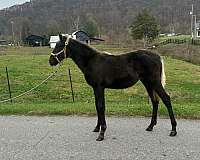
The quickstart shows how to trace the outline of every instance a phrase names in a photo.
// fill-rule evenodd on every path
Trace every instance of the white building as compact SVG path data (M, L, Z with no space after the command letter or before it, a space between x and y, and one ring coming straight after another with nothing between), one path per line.
M196 37L199 38L200 38L200 21L197 21L196 26Z
M60 39L59 40L59 36L50 36L50 42L49 40L50 46L50 48L55 48L56 44Z
M76 39L87 44L90 44L91 41L104 41L104 40L99 38L89 37L89 36L86 32L79 30L77 31L72 33L72 35L71 35L73 39ZM50 46L51 48L55 48L56 44L60 39L59 40L59 36L50 36L50 42L49 40ZM70 34L62 34L62 36L65 36Z

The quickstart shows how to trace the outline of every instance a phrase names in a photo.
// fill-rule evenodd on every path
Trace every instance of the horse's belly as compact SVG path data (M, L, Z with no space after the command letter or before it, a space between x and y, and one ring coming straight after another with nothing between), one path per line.
M118 79L112 82L111 84L107 86L107 88L114 89L122 89L130 87L134 85L138 80L136 79L132 80L134 79L128 79L128 81L125 77L125 79Z

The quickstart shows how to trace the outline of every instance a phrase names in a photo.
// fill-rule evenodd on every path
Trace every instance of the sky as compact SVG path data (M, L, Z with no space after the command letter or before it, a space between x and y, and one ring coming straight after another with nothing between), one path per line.
M22 4L28 1L29 2L31 1L29 0L0 0L0 9L6 8L17 4Z

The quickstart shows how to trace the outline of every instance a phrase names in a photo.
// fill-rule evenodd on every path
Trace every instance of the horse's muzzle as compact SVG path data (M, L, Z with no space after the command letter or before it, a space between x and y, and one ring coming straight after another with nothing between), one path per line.
M52 55L49 59L49 62L50 66L55 66L59 63L58 62Z

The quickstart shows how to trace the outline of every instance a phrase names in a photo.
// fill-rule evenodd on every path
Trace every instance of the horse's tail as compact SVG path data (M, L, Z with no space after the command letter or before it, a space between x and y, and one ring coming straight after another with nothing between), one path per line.
M164 88L166 84L166 78L164 65L164 61L161 57L160 60L162 65L161 66L161 73L160 74L161 78L160 76L161 80L161 83L163 87ZM159 103L159 99L160 99L158 95L154 90L153 92L154 100L158 101Z
M161 71L161 83L163 87L164 88L166 84L166 78L164 65L164 61L161 57L162 70Z

